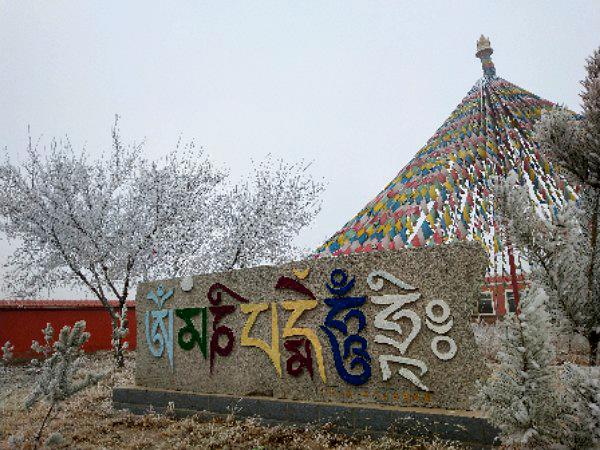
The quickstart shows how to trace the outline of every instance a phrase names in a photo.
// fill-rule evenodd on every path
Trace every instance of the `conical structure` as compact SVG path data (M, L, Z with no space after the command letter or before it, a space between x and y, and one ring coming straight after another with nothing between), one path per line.
M493 212L493 199L489 196L494 177L516 169L521 180L529 185L532 197L540 206L552 212L567 198L574 195L570 187L555 172L551 164L540 152L539 146L532 140L533 126L544 110L552 109L555 105L497 76L491 57L493 51L487 38L482 35L477 44L477 57L481 60L484 76L479 79L448 118L416 155L378 195L317 250L317 255L335 255L436 245L459 240L477 240L485 247L490 257L489 277L513 276L521 270L521 256L513 254L501 237Z

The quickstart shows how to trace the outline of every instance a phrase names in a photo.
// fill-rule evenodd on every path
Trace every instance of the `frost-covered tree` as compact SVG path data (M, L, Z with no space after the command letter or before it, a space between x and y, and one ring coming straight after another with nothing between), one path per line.
M522 312L510 326L510 332L504 342L505 351L501 356L501 367L482 388L477 399L478 405L488 411L493 422L501 428L505 443L519 443L534 446L564 445L568 448L594 448L600 445L598 433L600 426L600 384L598 368L598 346L600 339L600 256L598 242L598 223L600 216L600 50L588 60L588 73L582 94L584 115L579 118L561 108L543 116L535 129L535 137L546 154L555 159L564 174L578 186L577 200L567 199L551 211L531 201L529 184L512 172L494 191L498 216L502 218L512 242L526 255L532 267L532 285L522 302ZM585 336L589 343L589 368L567 364L563 367L561 379L553 378L550 366L550 326L555 332L558 324ZM544 302L552 314L552 320L540 313L541 309L533 307ZM541 300L542 291L548 292L548 298ZM523 370L529 366L536 370Z
M480 321L471 323L471 328L476 342L482 355L487 363L497 363L498 355L501 349L502 337L505 333L505 323L502 321L497 321L494 323L489 324L484 321Z
M564 399L570 410L566 418L569 422L569 429L565 440L574 448L600 448L600 367L579 366L572 364L565 364L561 378L565 389Z
M29 409L40 400L44 400L50 405L37 434L35 438L34 449L38 446L45 426L50 418L53 411L59 403L65 400L89 386L98 382L105 375L98 373L80 373L83 352L82 347L91 335L85 331L86 321L77 321L73 327L64 326L61 330L57 339L53 344L52 353L43 363L35 381L32 390L25 401L25 406Z
M294 245L294 238L299 231L310 224L318 207L316 201L322 189L322 184L314 182L308 177L309 164L297 163L291 164L268 159L256 165L251 174L241 183L228 191L221 202L226 208L220 232L221 244L219 251L224 252L227 258L215 258L219 270L249 267L261 262L276 264L289 260L292 255L301 256L300 251Z
M31 349L40 355L45 359L49 357L52 353L53 349L54 329L50 323L47 323L46 328L42 329L42 333L44 337L44 343L40 344L36 339L32 341Z
M581 236L577 237L576 242L570 242L577 246L575 250L579 252L579 257L565 262L576 262L573 270L579 273L582 280L576 283L585 285L573 295L586 297L577 300L578 306L586 308L583 314L589 317L585 332L590 344L590 364L598 364L598 346L600 342L600 241L599 233L600 211L600 48L586 62L587 77L582 81L583 88L582 97L583 117L576 118L565 110L559 109L544 115L535 128L535 138L546 153L555 160L579 186L579 194L578 205L581 213L575 214L579 220Z
M301 164L285 164L271 159L255 168L251 180L238 185L228 182L228 174L214 165L193 143L179 145L159 162L148 162L142 154L143 144L124 145L116 122L113 128L111 149L95 160L75 151L68 140L51 142L50 147L42 151L29 139L26 161L20 165L7 161L0 166L0 231L19 245L7 263L7 287L17 296L33 296L43 288L86 287L103 305L111 315L117 363L122 364L122 334L117 332L124 322L119 314L139 280L179 276L278 261L291 255L293 238L319 212L322 183L315 181ZM108 299L116 299L118 304L111 304Z
M590 256L589 241L583 226L584 220L581 208L575 201L566 201L556 212L551 214L537 207L530 197L527 184L522 185L516 173L512 172L494 188L497 214L502 217L512 242L526 255L531 267L530 278L544 288L548 296L547 306L556 324L566 327L566 331L579 333L585 336L590 344L590 364L596 364L597 344L596 338L600 322L600 302L595 297L588 295L588 285L587 269Z
M521 301L521 311L516 317L507 319L506 335L502 336L502 347L498 356L500 364L480 390L475 401L476 406L486 411L492 424L500 428L504 444L531 447L546 447L556 442L563 433L561 424L562 408L556 392L556 378L550 367L553 351L549 338L551 325L544 304L547 299L543 289L533 285L525 294Z

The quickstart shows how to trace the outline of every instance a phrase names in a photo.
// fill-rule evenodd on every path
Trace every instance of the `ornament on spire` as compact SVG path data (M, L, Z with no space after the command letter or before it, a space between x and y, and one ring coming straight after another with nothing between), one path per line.
M482 34L477 42L477 48L476 57L480 59L482 64L482 68L484 73L484 78L493 78L496 76L496 72L495 67L491 59L491 56L493 52L489 39Z

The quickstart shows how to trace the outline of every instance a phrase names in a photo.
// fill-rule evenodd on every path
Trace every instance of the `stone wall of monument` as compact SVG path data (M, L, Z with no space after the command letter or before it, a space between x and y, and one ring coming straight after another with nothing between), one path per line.
M239 396L260 396L302 401L372 403L389 405L468 409L468 399L474 392L474 381L486 377L486 370L474 340L469 320L478 298L487 262L484 252L477 243L460 243L431 248L364 254L297 262L275 267L269 266L141 284L137 294L137 328L136 384L145 387Z

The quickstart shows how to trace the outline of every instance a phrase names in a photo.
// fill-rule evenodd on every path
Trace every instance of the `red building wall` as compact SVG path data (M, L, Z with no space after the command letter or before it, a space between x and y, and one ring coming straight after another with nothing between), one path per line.
M10 341L14 348L13 354L16 359L29 358L38 355L31 350L32 339L42 343L44 338L42 331L47 323L51 323L57 337L59 330L65 325L72 326L76 321L86 320L86 331L91 333L90 340L83 346L86 352L111 349L111 325L110 316L98 301L74 301L54 300L30 301L0 300L0 348L6 341ZM129 349L135 349L136 343L136 331L135 306L134 302L127 302L128 308L129 334L126 339L129 343Z
M489 293L492 299L494 311L493 316L497 317L506 315L508 311L506 307L507 303L507 294L513 292L512 279L508 276L500 276L496 277L486 277L485 283L482 287L482 293ZM516 283L519 294L520 297L527 286L528 287L529 283L527 279L521 274L516 276Z

